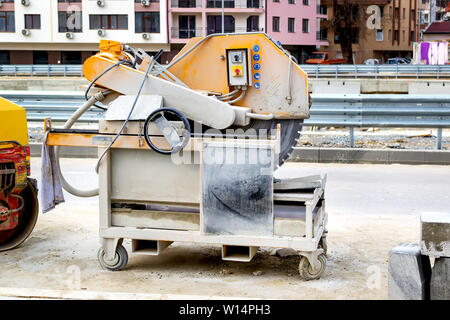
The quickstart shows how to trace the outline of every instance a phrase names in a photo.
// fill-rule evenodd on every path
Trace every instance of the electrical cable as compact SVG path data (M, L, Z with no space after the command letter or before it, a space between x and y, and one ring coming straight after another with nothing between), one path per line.
M121 134L123 130L126 126L130 119L139 98L144 85L153 66L153 61L156 61L162 53L164 49L162 49L154 56L152 56L141 84L137 93L136 96L126 120L124 122L122 126L114 138L109 145L103 152L99 158L95 168L95 170L98 174L99 167L102 160L105 155Z
M88 86L88 87L85 92L85 98L87 102L89 100L88 93L94 84L105 74L111 70L119 65L123 64L128 63L133 66L133 62L129 60L122 60L109 67L105 70L93 80L92 80ZM107 109L96 104L93 105L93 106L103 110L105 110Z

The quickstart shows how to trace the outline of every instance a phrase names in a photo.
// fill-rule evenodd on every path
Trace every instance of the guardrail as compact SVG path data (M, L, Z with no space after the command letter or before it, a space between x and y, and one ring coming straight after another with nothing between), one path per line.
M308 65L304 64L299 66L312 78L357 78L418 78L422 78L445 79L450 78L450 65ZM83 76L82 65L0 65L0 76ZM172 31L174 37L181 37L177 29ZM194 30L196 34L202 30L199 29ZM192 35L186 34L186 38ZM240 31L246 32L245 28Z
M418 79L423 78L443 79L450 78L450 65L398 65L343 65L311 65L303 64L299 66L307 73L309 77L316 78L334 78L338 79L343 77L356 79L361 78L414 78Z
M350 136L350 146L354 148L354 128L373 127L408 128L438 128L437 143L437 149L442 149L442 128L450 128L450 95L435 95L367 94L363 95L355 94L311 94L312 104L310 111L310 118L304 121L305 126L327 127L332 126L349 128ZM29 121L43 121L45 117L50 117L55 121L66 121L69 117L84 101L84 94L77 92L49 92L17 91L0 91L0 96L5 98L27 109L27 117ZM79 121L84 122L96 122L103 117L103 111L93 107L82 116Z
M310 112L310 118L305 120L305 125L324 127L328 126L349 127L350 131L350 147L354 148L354 128L359 127L422 128L438 128L436 148L442 150L442 128L450 128L450 95L418 95L384 94L312 94L311 97L313 102Z
M82 65L70 65L65 65L0 65L0 75L3 76L83 76Z

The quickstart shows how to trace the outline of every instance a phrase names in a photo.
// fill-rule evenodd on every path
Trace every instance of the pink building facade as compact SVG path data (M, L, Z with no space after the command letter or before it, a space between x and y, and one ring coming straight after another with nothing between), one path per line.
M320 28L320 21L327 18L326 7L320 5L320 0L267 0L266 11L266 31L274 40L278 41L296 57L299 62L303 62L311 52L318 49L323 45L328 45L327 37Z
M327 19L327 13L320 9L320 0L224 0L225 33L240 32L252 32L259 31L266 32L285 47L301 62L308 54L323 45L328 45L327 41L320 39L325 38L320 32L320 19ZM221 33L221 24L222 0L168 0L168 27L169 41L174 55L191 37L205 36L212 33Z

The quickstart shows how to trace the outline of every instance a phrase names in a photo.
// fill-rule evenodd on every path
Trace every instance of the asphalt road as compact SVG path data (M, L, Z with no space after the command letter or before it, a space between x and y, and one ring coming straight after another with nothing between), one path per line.
M0 254L0 297L88 298L107 298L113 293L129 297L139 293L143 298L168 299L174 296L211 298L218 297L277 298L286 299L387 299L387 255L390 249L401 242L418 242L420 211L438 211L449 212L450 202L450 169L444 166L363 165L287 163L279 172L280 176L288 176L295 172L306 174L328 174L326 193L327 210L329 215L329 251L327 271L320 280L305 282L298 278L298 257L279 258L270 254L271 248L261 248L251 263L225 262L220 259L220 247L176 242L158 257L139 256L131 254L127 268L118 272L111 272L100 269L96 259L96 253L99 247L97 198L81 199L66 194L66 203L60 205L54 210L39 217L38 223L32 235L20 248ZM94 159L63 159L62 167L67 179L79 187L95 187L97 182ZM39 178L40 170L40 159L32 158L32 175ZM125 246L130 250L130 242L125 240Z

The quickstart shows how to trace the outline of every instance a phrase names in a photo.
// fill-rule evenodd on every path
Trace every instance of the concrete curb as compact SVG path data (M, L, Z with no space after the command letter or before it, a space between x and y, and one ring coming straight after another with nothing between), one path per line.
M450 151L424 150L397 150L375 149L330 148L307 148L302 147L295 148L289 161L294 162L329 163L357 163L380 164L419 164L446 165L450 164ZM61 156L67 158L98 158L98 153L97 148L93 147L86 148L64 147L61 151ZM31 156L36 157L41 157L41 144L31 144Z
M301 147L294 149L290 161L297 162L334 163L359 163L382 164L423 164L446 165L450 164L450 151L426 150L397 150L375 149L330 148L305 148Z

